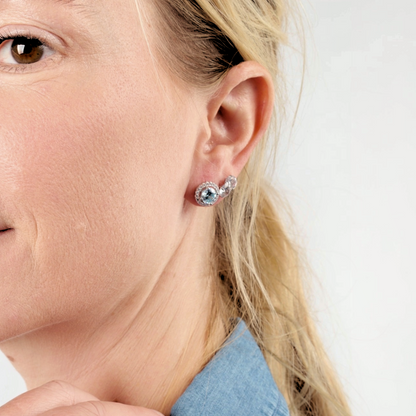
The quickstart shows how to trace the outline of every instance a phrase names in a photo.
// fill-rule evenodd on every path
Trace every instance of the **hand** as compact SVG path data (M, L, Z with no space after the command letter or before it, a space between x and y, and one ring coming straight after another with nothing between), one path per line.
M0 416L163 416L162 414L154 410L139 407L124 405L119 403L105 402L100 401L95 397L74 387L67 383L59 381L53 381L19 396L6 404L0 408Z

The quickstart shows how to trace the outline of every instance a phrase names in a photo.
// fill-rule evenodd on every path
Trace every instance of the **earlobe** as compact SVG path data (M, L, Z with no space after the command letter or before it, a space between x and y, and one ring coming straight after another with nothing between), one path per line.
M195 189L201 184L207 182L222 184L230 174L237 178L254 149L266 131L269 124L274 102L274 92L273 83L267 70L256 62L249 61L241 63L231 69L207 101L207 123L209 127L209 134L198 144L199 148L195 155L193 177L190 181L190 186L193 190L189 189L186 194L194 196Z

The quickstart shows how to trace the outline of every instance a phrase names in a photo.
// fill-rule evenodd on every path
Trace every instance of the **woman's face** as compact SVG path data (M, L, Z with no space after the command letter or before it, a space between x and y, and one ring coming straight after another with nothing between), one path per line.
M21 39L5 41L0 45L0 230L11 229L0 234L0 341L43 326L75 318L81 314L117 302L126 294L149 283L149 279L161 272L181 236L184 195L189 182L195 139L198 135L198 96L182 87L160 69L150 53L134 2L123 0L0 0L0 36ZM38 38L45 46L40 61L29 52L40 52L39 44L21 38ZM152 35L152 23L142 15L147 36Z

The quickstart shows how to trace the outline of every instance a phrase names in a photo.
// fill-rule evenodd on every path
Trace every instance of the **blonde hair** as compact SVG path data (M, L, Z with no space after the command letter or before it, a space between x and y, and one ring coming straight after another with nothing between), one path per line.
M238 316L244 319L264 353L277 384L287 400L292 416L311 415L317 416L350 415L350 411L341 388L326 355L311 318L303 290L300 255L296 247L289 237L281 217L286 205L266 180L266 156L271 146L276 146L279 129L272 134L269 130L240 176L238 186L233 194L216 207L215 242L214 250L216 269L221 295L214 304L215 318L226 325L230 316ZM299 20L291 18L299 14L297 3L289 4L289 0L157 0L152 3L160 17L159 41L156 48L169 70L185 81L203 89L220 82L230 68L244 61L255 60L267 68L275 81L277 101L276 109L281 117L285 107L285 85L281 62L281 46L288 45L288 24Z

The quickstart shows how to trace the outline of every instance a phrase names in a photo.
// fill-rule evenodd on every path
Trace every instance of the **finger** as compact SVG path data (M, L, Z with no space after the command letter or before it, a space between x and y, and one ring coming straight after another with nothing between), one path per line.
M59 407L72 406L81 402L89 402L98 401L97 398L90 394L80 390L65 382L59 381L53 381L38 388L29 391L17 397L0 408L0 416L38 416L51 409Z
M42 414L41 416L164 416L164 415L154 410L141 407L131 406L118 403L94 401L90 402L83 402L67 407L62 407L50 410Z

